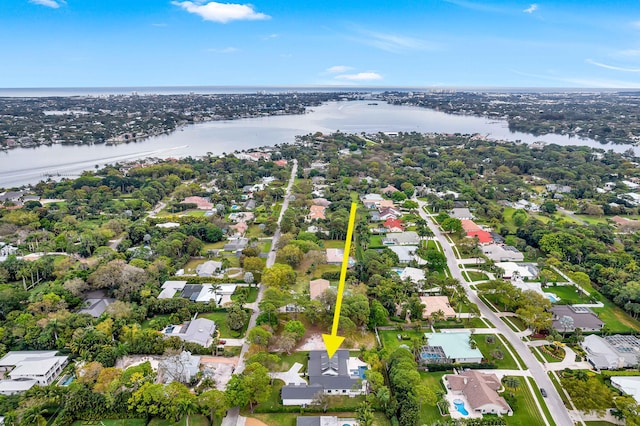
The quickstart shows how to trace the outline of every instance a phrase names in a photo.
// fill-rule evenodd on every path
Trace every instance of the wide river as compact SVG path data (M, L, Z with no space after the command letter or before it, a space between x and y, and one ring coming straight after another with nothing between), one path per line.
M633 147L629 145L604 145L592 140L558 135L533 136L529 134L509 131L506 121L488 120L480 117L453 115L417 107L390 105L380 101L377 105L370 105L371 101L345 101L327 103L312 109L305 115L277 116L201 123L185 127L168 135L153 137L143 141L112 146L100 145L58 145L0 151L0 187L14 187L38 182L50 174L65 176L78 175L81 171L116 162L151 157L165 158L172 157L201 156L209 152L214 155L263 146L294 142L296 135L302 135L318 131L326 133L338 130L353 133L387 131L391 132L404 131L471 134L476 133L499 139L527 142L541 141L563 145L577 145L601 148L622 152Z

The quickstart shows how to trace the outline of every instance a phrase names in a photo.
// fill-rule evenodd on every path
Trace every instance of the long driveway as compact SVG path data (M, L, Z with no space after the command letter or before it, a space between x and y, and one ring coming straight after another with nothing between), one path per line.
M273 237L270 251L269 251L266 263L266 267L271 267L275 263L277 248L277 244L281 235L280 224L284 214L288 207L289 203L289 199L294 182L297 175L298 163L294 158L290 179L285 194L283 204L277 224L278 225ZM227 416L223 419L222 426L237 426L244 425L244 418L239 416L239 408L235 407L227 411ZM257 318L260 313L258 305L263 296L264 286L259 286L257 298L255 304L256 309L254 309L249 321L248 330L252 329L256 324ZM239 374L244 370L245 366L244 358L249 348L249 343L245 340L242 347L235 373Z
M477 304L483 316L490 320L501 333L513 346L522 359L538 386L545 389L548 395L546 403L552 417L557 425L573 425L574 422L555 388L543 368L526 345L511 328L510 328L490 309L484 303L471 288L463 277L453 250L448 240L428 214L424 210L426 203L416 199L419 205L419 212L422 218L426 220L429 227L441 244L447 259L447 264L453 278L457 279L464 287L470 301Z

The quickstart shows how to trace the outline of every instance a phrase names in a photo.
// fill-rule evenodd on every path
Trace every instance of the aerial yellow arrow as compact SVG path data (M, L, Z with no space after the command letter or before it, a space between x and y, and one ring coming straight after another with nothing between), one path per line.
M343 259L338 289L332 328L330 335L326 334L322 335L329 356L331 359L342 343L345 338L337 335L344 288L353 234L355 223L357 204L352 202L351 207Z

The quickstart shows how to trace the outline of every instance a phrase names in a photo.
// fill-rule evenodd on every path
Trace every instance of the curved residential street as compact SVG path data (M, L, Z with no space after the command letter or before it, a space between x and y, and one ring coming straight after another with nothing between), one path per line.
M277 244L281 235L280 228L280 224L284 214L288 207L289 203L289 199L295 178L297 176L298 162L294 158L292 170L288 185L286 189L283 203L277 223L278 225L273 237L270 251L269 251L266 263L266 267L271 267L275 263L277 251ZM246 418L239 416L239 407L234 407L227 412L227 416L223 419L222 426L241 426L245 424ZM254 304L255 308L250 318L247 331L255 327L257 319L260 313L258 306L263 296L264 287L259 285L257 298ZM244 358L249 348L249 343L245 340L242 347L235 373L240 373L244 370L245 366Z
M513 346L522 359L538 386L545 389L548 395L545 401L552 417L557 425L573 425L575 421L581 421L581 419L573 419L570 414L541 364L535 357L527 346L513 330L509 327L490 309L485 304L470 287L462 275L458 262L451 245L432 218L423 209L428 203L415 199L419 205L419 212L442 246L447 259L447 264L453 278L457 279L464 287L470 302L477 304L482 315L488 319ZM543 415L545 422L547 418Z

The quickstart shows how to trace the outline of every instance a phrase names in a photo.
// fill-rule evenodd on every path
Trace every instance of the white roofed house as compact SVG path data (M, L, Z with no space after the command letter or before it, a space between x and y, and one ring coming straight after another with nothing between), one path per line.
M222 270L222 262L216 261L208 261L201 264L196 267L196 273L201 277L211 277L216 274L220 273Z
M189 351L184 351L179 354L167 357L158 364L158 373L163 383L170 383L174 381L182 383L189 383L194 376L199 372L200 361L201 357L192 355Z
M26 390L35 385L46 386L52 384L59 376L67 362L68 356L56 356L57 351L10 351L0 361L0 371L4 371L11 380L0 380L0 394L8 395Z

